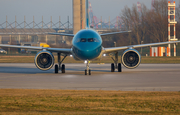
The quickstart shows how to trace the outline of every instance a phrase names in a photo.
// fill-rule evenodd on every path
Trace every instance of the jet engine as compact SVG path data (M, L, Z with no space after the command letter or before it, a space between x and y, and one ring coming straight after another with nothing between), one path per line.
M140 63L141 61L141 57L138 51L134 49L127 49L123 54L121 60L122 60L122 64L127 68L132 69L136 68Z
M54 57L51 52L47 51L42 51L38 53L35 58L35 64L38 69L43 70L48 70L52 68L54 64Z

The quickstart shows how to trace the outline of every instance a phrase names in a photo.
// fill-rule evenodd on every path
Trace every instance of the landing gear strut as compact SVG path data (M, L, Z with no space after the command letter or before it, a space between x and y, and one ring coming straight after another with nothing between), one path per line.
M60 69L62 73L65 73L65 65L61 63L65 60L64 59L68 56L66 55L64 56L62 60L61 59L61 53L58 53L58 66L56 63L55 68L55 73L59 73L58 72ZM62 64L62 67L61 65Z
M118 63L118 52L116 52L115 55L115 60L112 55L113 54L109 54L109 55L112 59L112 60L115 62L111 64L111 72L115 72L115 69L118 69L118 72L122 72L121 63Z
M86 68L88 69L85 69L85 75L89 74L90 76L91 74L91 70L89 68L89 61L87 60Z

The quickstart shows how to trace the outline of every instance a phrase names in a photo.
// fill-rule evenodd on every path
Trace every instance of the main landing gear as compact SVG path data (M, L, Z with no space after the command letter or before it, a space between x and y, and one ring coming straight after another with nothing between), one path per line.
M91 75L91 71L89 67L89 61L87 59L86 68L88 69L85 69L85 75L89 75L87 74Z
M61 59L61 53L58 53L58 66L56 63L55 68L55 73L57 74L59 71L60 69L62 73L65 73L65 65L63 64L62 63L67 56L67 55L64 56L62 60ZM61 64L62 64L62 65L61 66Z
M118 52L116 52L115 55L115 60L111 54L108 55L112 58L112 60L115 62L111 64L111 72L115 72L115 68L116 70L117 68L118 72L122 72L121 63L118 63Z

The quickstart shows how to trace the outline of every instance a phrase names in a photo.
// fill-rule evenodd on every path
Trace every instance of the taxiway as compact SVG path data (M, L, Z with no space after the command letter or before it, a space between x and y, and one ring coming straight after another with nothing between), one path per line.
M92 71L92 75L84 75L85 64L66 64L66 74L58 73L60 74L54 74L54 68L48 71L42 71L37 69L33 63L0 63L0 88L29 89L59 89L82 90L110 90L133 91L180 91L180 64L141 64L138 68L134 69L127 69L122 66L122 73L115 72L113 73L110 72L110 64L105 64L101 65L95 64L90 64Z

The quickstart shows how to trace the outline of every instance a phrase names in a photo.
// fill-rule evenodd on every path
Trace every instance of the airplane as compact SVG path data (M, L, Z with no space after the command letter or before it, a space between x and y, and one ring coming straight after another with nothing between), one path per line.
M55 33L50 33L48 34L56 35L69 36L73 37L72 42L72 48L68 49L62 48L48 48L42 47L24 46L10 45L0 44L0 47L16 48L29 49L40 50L42 51L38 52L34 59L35 64L38 69L43 70L47 70L51 69L54 65L54 57L52 53L54 52L58 54L58 64L55 65L55 73L58 73L60 69L62 73L65 73L65 65L63 64L62 63L67 56L72 55L75 60L80 60L87 61L85 72L85 75L91 75L91 70L89 67L89 61L93 60L97 60L101 59L103 54L108 54L115 53L114 57L110 55L114 63L111 64L111 72L114 72L116 68L120 73L122 71L121 68L121 63L125 66L126 68L133 69L139 66L139 65L141 61L141 57L140 53L134 48L140 48L144 47L161 45L170 44L175 44L180 42L180 41L162 42L158 43L154 43L135 45L116 47L104 48L102 45L102 36L123 33L128 32L132 32L130 31L125 31L108 33L100 34L95 30L91 28L90 27L89 23L88 4L88 0L86 0L86 28L81 30L74 35L75 34ZM121 50L125 50L123 54L122 55L121 62L120 64L119 62L118 64L118 52ZM63 56L62 60L61 56Z

